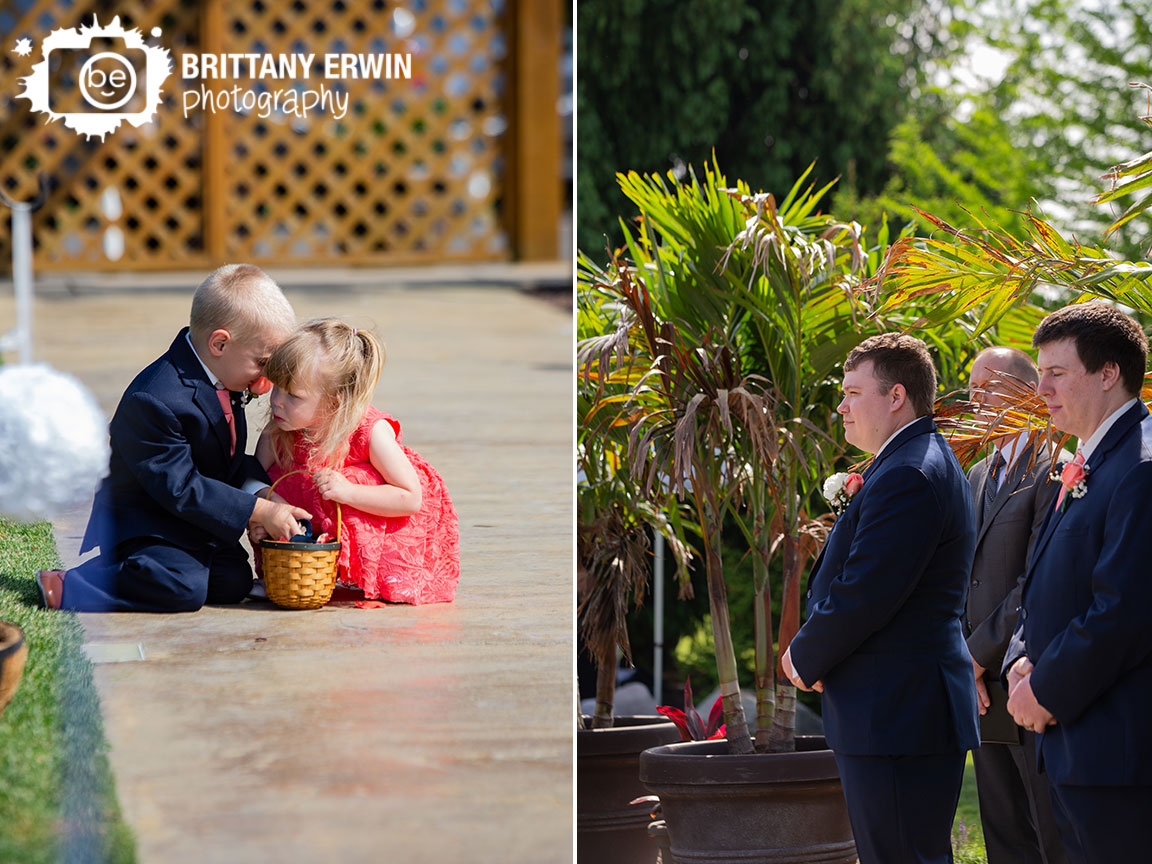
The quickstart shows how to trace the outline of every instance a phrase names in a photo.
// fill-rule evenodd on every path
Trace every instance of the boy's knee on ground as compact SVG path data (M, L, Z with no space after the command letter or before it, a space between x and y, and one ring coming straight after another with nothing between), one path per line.
M158 604L163 605L173 612L190 612L199 610L205 603L207 598L207 585L202 582L188 584L177 577L184 574L173 574L173 578L157 586L160 595L157 599Z
M251 572L246 580L237 579L234 575L227 579L212 578L209 583L204 603L208 605L234 605L240 603L248 596L252 589L252 583Z
M246 550L238 543L218 549L211 559L207 583L206 603L210 605L234 605L245 599L251 591L253 584L253 570Z

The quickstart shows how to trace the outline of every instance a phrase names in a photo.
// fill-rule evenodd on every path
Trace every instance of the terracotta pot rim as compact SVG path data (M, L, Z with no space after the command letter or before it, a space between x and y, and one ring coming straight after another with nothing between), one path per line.
M22 628L11 622L4 620L0 620L0 658L4 658L19 651L24 643L24 634ZM5 644L8 638L12 640Z

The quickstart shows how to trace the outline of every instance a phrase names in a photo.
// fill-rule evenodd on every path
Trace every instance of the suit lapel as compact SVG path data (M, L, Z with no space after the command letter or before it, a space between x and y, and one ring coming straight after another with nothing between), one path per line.
M1088 469L1086 480L1090 487L1092 474L1098 471L1105 462L1109 454L1134 426L1148 416L1149 412L1142 402L1138 402L1120 417L1112 426L1087 461ZM1053 498L1053 510L1049 515L1043 527L1042 533L1033 553L1029 570L1040 557L1061 519L1063 512L1073 502L1066 500L1063 508L1057 508Z
M874 458L863 474L864 488L866 488L870 478L875 474L880 464L890 455L906 442L917 435L935 431L936 427L931 417L922 417L907 426L900 433L883 451L878 457ZM809 572L809 582L811 577L818 573L832 534L841 523L855 501L854 498L837 519L835 525L823 544L815 563ZM859 494L863 494L863 490Z
M1088 478L1103 465L1110 453L1115 447L1127 434L1132 427L1142 421L1149 413L1147 407L1141 402L1137 402L1114 423L1087 461Z
M974 504L978 524L983 528L984 522L984 509L986 485L989 477L989 466L986 458L980 465L975 479L976 481L973 486Z
M986 484L991 480L986 461L985 465L984 479L979 488L980 501L979 528L977 536L977 546L980 543L992 522L1010 498L1020 487L1026 474L1033 448L1030 442L1021 452L1002 482L992 502L991 508L985 511L984 506L984 495Z
M184 328L177 336L169 350L169 355L184 384L192 390L193 401L206 417L225 454L225 462L230 461L228 455L231 448L231 441L227 423L213 384L209 381L201 364L190 345L185 335L188 328ZM241 419L236 415L237 431L237 453L241 450L240 443Z
M921 417L906 426L882 451L872 462L863 475L865 484L883 462L908 441L919 435L937 431L932 417Z

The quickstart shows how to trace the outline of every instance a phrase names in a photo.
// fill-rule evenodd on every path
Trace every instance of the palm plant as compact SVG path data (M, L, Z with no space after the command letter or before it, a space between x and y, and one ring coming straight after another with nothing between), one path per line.
M742 469L736 438L740 433L733 417L754 425L770 412L770 406L757 383L743 378L721 333L709 327L698 345L687 331L655 316L648 290L624 262L617 260L612 281L595 281L595 289L613 294L627 311L616 336L582 342L579 364L587 377L594 366L605 387L629 386L625 391L602 396L588 414L595 434L604 434L613 428L626 427L629 431L629 453L633 461L633 477L644 495L659 502L666 491L682 498L690 494L703 539L713 630L729 745L734 752L751 752L752 746L740 698L736 660L728 623L728 611L720 548L720 535L724 513L736 490L734 479ZM605 368L606 346L611 338L628 344L627 360L614 368Z
M590 401L586 422L590 435L601 436L627 430L633 480L656 509L687 497L703 537L714 643L730 751L747 753L752 746L740 698L720 549L720 530L728 517L741 529L751 555L755 587L756 748L775 751L793 749L795 690L779 669L779 660L799 626L802 575L829 522L810 516L808 503L818 501L823 477L844 451L834 430L839 395L835 371L852 346L872 333L930 327L926 335L945 357L961 356L997 321L1001 332L1025 332L1038 316L1014 301L987 312L978 302L936 310L937 297L912 294L893 304L877 279L882 262L889 261L887 229L882 225L876 246L867 248L862 228L816 211L827 188L804 187L803 175L782 202L739 183L731 189L715 164L683 183L654 176L619 175L620 186L641 211L635 229L621 222L626 245L603 268L580 256L581 295L601 295L616 312L616 327L581 341L578 362ZM768 575L775 555L780 554L783 574L781 621L774 641ZM986 431L967 429L967 447Z
M597 668L596 700L590 728L612 727L618 649L626 663L632 664L626 618L630 601L637 606L642 603L650 569L650 539L653 528L664 534L680 571L686 571L688 548L679 538L678 531L665 513L639 494L637 487L628 480L625 454L610 440L588 437L580 442L578 456L584 475L578 491L577 542L580 591L579 624L586 646ZM680 580L683 586L690 586L686 579Z
M579 628L585 644L597 668L596 696L591 729L612 727L618 650L627 664L632 662L626 619L629 603L639 606L644 597L650 565L650 536L654 530L664 535L676 565L682 597L690 595L691 585L686 577L691 548L681 539L684 529L679 520L679 507L654 507L652 496L644 497L630 479L631 469L626 438L610 429L601 434L589 434L593 424L584 421L590 411L589 390L604 392L596 374L591 371L580 380L577 401L580 433L576 444L579 470L577 518L577 556L579 572ZM586 339L603 332L607 319L597 303L584 303L578 313L579 331Z
M982 307L984 311L977 331L985 330L1002 310L1020 302L1038 290L1053 291L1074 302L1095 298L1109 299L1152 317L1152 263L1117 260L1104 245L1087 246L1066 237L1044 217L1029 210L1024 215L1024 236L1017 236L996 225L988 225L975 218L976 228L961 230L930 214L921 213L939 231L939 237L917 240L909 238L893 246L878 277L887 286L885 308L897 307L913 298L933 297L937 317ZM1137 195L1105 232L1107 237L1152 209L1152 154L1151 150L1134 159L1114 166L1104 175L1109 187L1095 198L1096 204L1110 204ZM1152 91L1147 84L1134 83L1129 86ZM1152 116L1145 116L1143 121L1152 127Z

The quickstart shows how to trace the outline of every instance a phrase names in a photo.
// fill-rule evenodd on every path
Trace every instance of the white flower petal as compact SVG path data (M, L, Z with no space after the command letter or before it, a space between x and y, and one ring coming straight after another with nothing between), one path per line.
M74 377L55 371L44 364L0 367L0 514L19 521L51 519L70 508L82 505L92 496L98 483L108 472L109 449L107 420L92 394Z

